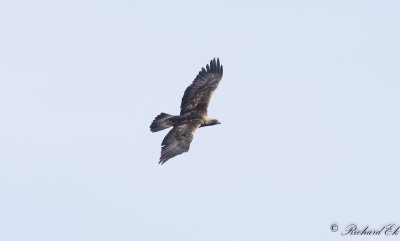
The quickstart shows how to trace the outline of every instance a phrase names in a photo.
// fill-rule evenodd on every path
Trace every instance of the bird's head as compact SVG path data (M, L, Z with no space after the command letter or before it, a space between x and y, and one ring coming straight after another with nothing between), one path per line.
M199 127L208 126L219 124L222 124L216 119L208 119L204 124Z
M216 119L212 119L211 123L209 124L211 125L222 124Z

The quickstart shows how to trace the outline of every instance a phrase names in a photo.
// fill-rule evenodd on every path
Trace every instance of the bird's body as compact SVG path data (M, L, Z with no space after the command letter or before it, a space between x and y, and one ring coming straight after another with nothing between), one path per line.
M175 116L164 113L162 113L155 118L150 127L152 132L156 132L172 126L174 127L165 137L162 143L162 150L159 164L162 164L172 157L188 151L195 132L199 127L209 126L211 125L220 124L218 120L214 119L208 118L207 113L208 104L214 91L222 78L223 72L223 67L220 65L219 60L214 58L206 68L201 70L193 82L185 91L181 104L181 111L179 116Z

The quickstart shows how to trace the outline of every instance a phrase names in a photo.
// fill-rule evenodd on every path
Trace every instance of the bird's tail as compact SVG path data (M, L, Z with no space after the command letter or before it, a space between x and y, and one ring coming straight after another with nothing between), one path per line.
M161 113L154 119L150 127L150 129L153 133L154 132L160 131L169 127L173 125L172 119L170 118L174 116L165 113Z

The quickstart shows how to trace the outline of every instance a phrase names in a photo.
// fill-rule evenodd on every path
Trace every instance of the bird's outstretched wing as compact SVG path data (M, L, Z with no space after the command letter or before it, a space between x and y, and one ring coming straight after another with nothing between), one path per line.
M214 92L223 76L223 68L218 59L214 59L210 61L210 65L207 64L206 69L202 68L202 69L197 76L193 82L185 91L181 104L181 109L180 114L182 115L192 111L196 111L203 114L207 114L207 110L210 99L213 92Z
M161 155L160 159L159 164L163 164L169 159L173 157L189 150L191 141L192 141L195 130L200 127L200 120L193 120L192 122L178 126L175 126L165 137L162 142L162 146Z

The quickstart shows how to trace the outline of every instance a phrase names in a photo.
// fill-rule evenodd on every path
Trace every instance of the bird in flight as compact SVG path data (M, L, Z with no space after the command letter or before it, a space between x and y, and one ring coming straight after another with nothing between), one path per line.
M159 114L153 121L150 126L150 130L153 132L157 132L170 127L173 127L163 139L160 159L159 164L163 164L168 160L189 150L195 131L200 127L215 125L220 123L218 120L207 117L207 109L212 95L222 78L223 74L223 67L220 63L218 58L214 59L201 70L191 85L186 88L181 102L180 111L180 115L172 115L164 113Z

